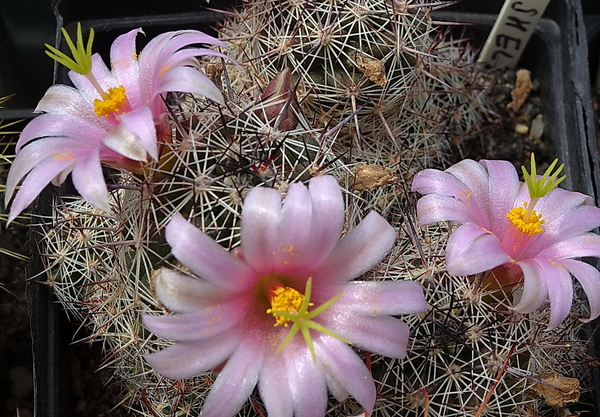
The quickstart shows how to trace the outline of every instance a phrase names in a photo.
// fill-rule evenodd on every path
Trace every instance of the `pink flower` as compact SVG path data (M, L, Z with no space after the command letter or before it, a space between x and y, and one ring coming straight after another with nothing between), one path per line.
M570 311L573 295L571 274L579 281L589 300L592 320L600 315L600 273L589 264L571 259L578 257L600 257L600 237L588 231L600 226L600 209L591 205L592 199L586 195L555 188L561 179L555 179L562 167L551 176L556 160L542 178L536 176L535 163L532 157L532 171L529 175L524 169L526 183L520 183L515 168L508 161L464 160L444 171L426 169L415 176L412 189L426 195L417 202L417 213L421 226L447 220L462 223L450 236L446 254L447 271L453 275L468 275L483 272L502 265L509 271L516 268L522 271L524 285L520 301L513 309L523 314L540 308L549 297L551 309L548 329L553 329L563 321Z
M202 55L224 55L205 49L188 47L194 44L206 44L223 45L220 41L200 32L191 30L164 33L151 40L138 57L134 41L141 29L135 29L117 38L112 45L110 54L112 71L107 67L98 54L91 55L93 31L85 48L80 27L76 46L65 33L75 60L51 47L48 54L71 69L69 76L75 87L57 85L50 87L35 110L44 113L30 122L21 134L16 147L17 154L7 180L5 198L6 205L10 201L17 185L26 177L12 204L9 222L27 207L48 183L61 184L71 172L74 185L81 195L94 205L105 210L109 209L108 193L101 166L101 162L117 168L138 167L150 157L156 161L159 157L157 135L172 135L165 113L164 94L168 92L186 92L202 95L220 103L224 101L219 90L197 67L195 57Z
M175 257L200 279L162 268L155 281L155 290L160 303L176 314L164 316L144 316L144 323L155 334L178 342L162 351L147 355L147 360L158 373L173 379L187 378L223 366L203 406L202 416L232 417L242 406L257 384L269 416L322 416L326 408L328 390L341 401L350 393L370 414L374 406L376 392L370 371L347 343L393 358L405 357L409 333L408 325L391 316L425 311L426 305L421 284L408 281L351 281L375 266L389 250L396 238L395 230L376 212L369 213L359 225L339 240L344 224L344 205L339 185L332 176L312 178L308 187L298 183L291 185L283 205L277 189L253 188L245 200L241 229L241 251L229 252L177 214L166 227L166 238Z

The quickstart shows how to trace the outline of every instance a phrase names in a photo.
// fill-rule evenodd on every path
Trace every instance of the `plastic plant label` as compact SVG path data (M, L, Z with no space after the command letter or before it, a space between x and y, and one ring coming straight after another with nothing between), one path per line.
M550 0L506 0L502 8L478 59L478 62L486 63L494 67L506 66L510 67L514 66L519 59L546 7Z

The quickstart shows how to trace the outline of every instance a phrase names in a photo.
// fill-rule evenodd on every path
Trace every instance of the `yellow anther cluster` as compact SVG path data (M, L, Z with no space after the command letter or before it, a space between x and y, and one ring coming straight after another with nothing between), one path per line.
M526 233L531 236L544 231L541 226L545 221L540 219L542 214L538 215L535 210L528 211L525 203L524 207L517 207L510 210L506 217L510 220L512 224L518 228L521 233Z
M304 295L292 288L283 286L280 286L271 291L270 298L271 308L267 310L267 314L273 314L276 320L275 326L282 325L288 328L288 319L272 311L282 311L290 313L297 313L300 311Z
M97 117L104 117L113 114L119 114L124 112L127 99L125 88L122 86L110 88L106 96L103 100L96 99L94 102L94 110Z

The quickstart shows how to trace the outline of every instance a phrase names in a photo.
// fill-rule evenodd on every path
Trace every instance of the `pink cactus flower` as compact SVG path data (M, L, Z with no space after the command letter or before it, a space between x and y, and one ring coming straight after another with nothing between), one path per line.
M191 30L164 33L151 40L138 56L134 42L141 29L136 29L118 37L112 45L110 53L112 71L107 67L98 54L92 54L93 29L85 47L79 25L76 46L63 28L63 32L73 54L74 60L49 45L48 55L71 69L69 76L75 87L60 85L51 86L37 106L36 111L43 113L28 124L21 134L16 146L17 155L8 176L4 202L9 203L18 184L25 178L13 201L9 217L9 223L29 205L48 183L61 184L71 172L74 185L81 195L94 205L105 210L109 209L108 190L102 173L101 162L117 168L139 168L141 162L159 158L157 134L170 137L171 131L166 116L164 94L168 92L186 92L202 95L220 103L224 101L219 90L197 67L195 57L203 55L225 55L205 49L190 46L196 44L223 45L220 41L200 32Z
M314 177L307 187L299 183L291 185L283 204L278 190L256 187L246 196L242 217L240 251L228 252L178 214L167 224L166 237L174 256L199 279L164 268L155 276L156 296L164 306L175 314L163 316L144 315L144 324L155 334L177 342L164 350L147 355L147 360L158 373L172 379L187 378L218 368L220 372L203 406L202 416L228 417L236 414L257 385L269 416L302 417L325 415L328 389L339 401L351 394L370 415L376 399L375 387L370 371L348 344L393 358L404 358L409 336L408 326L393 315L422 312L427 308L421 284L410 281L351 281L375 266L391 248L396 238L395 230L376 212L369 213L359 225L340 239L344 224L344 205L339 185L332 176Z
M573 289L571 274L579 281L588 298L592 320L600 315L600 273L591 265L571 258L586 257L600 257L600 236L588 232L600 225L600 209L592 205L592 199L587 195L555 188L563 178L556 179L563 165L552 174L556 160L542 177L536 175L535 161L532 155L531 174L523 168L526 183L521 183L513 165L506 161L483 161L464 160L444 171L426 169L415 176L411 189L425 195L417 202L417 213L421 227L440 221L453 221L462 223L450 236L446 253L447 271L453 275L467 275L479 273L501 266L510 274L516 269L523 282L522 296L513 309L518 312L528 313L540 308L549 297L550 303L549 331L559 325L568 315L572 305Z

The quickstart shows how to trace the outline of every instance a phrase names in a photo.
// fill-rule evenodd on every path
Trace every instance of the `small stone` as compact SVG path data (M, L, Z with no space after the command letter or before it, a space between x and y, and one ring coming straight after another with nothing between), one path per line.
M522 135L527 135L529 132L529 127L525 124L519 123L515 125L515 132Z
M530 137L533 139L538 140L542 137L544 130L545 125L543 120L543 116L540 112L532 121L531 124L530 133Z

